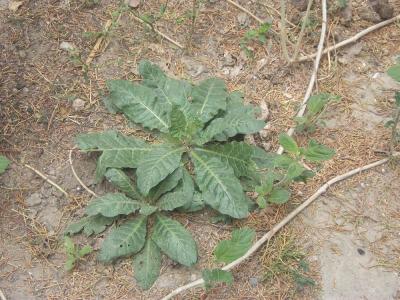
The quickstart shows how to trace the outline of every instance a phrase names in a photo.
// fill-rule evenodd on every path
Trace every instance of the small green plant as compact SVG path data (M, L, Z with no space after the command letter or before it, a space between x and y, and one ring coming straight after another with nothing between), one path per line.
M248 57L253 57L254 55L253 50L249 49L249 44L253 42L258 42L262 44L265 44L267 40L267 34L271 27L271 23L265 23L260 25L257 29L253 29L246 31L246 32L243 38L241 39L240 44L241 49L245 52Z
M144 290L150 288L158 276L161 265L161 252L184 266L192 266L197 260L197 246L191 234L180 223L167 216L173 211L189 213L200 210L206 205L231 218L246 218L253 204L242 185L245 180L251 189L260 183L264 170L260 171L257 164L274 165L277 158L257 147L249 145L239 139L241 135L254 133L265 127L265 122L255 119L256 110L252 105L243 105L243 96L238 91L229 93L223 81L216 78L209 78L196 85L167 77L161 69L147 61L142 61L138 67L143 80L141 84L134 84L125 80L112 80L107 82L109 97L103 102L112 113L122 113L132 122L150 131L157 140L152 144L136 137L125 136L113 131L77 135L76 142L82 151L101 153L97 161L96 176L99 183L105 176L120 192L106 194L92 200L86 208L86 217L66 228L69 235L82 231L88 235L100 233L117 220L118 225L111 229L103 243L98 257L101 262L112 262L119 258L137 254L133 260L135 279Z
M262 153L263 150L255 150L260 157L271 156L270 160L263 159L257 162L259 169L260 181L260 185L256 186L255 190L258 194L257 203L261 208L265 208L268 203L279 204L286 203L289 199L291 194L289 185L295 181L304 181L314 176L314 172L304 167L301 163L304 160L317 163L332 158L335 153L335 151L311 139L307 147L299 147L294 139L283 132L279 137L280 144L289 155L280 155L268 153Z
M400 142L400 131L397 130L397 127L400 120L400 91L396 91L395 94L395 101L396 109L394 114L394 118L385 123L385 127L391 128L392 130L391 140L390 145L390 154L392 155L394 151L394 147ZM388 75L392 77L396 81L400 82L400 63L397 64L388 69Z
M297 133L301 133L305 132L307 133L311 133L315 131L317 126L325 124L321 117L330 103L340 101L340 97L326 93L319 93L321 94L314 95L310 97L307 103L307 111L305 115L301 117L296 117L295 120L297 125L295 129Z
M8 167L10 162L5 156L1 155L0 156L0 174L4 173L5 171Z
M92 247L88 245L81 247L83 248L78 248L74 243L70 237L66 236L64 238L64 247L67 255L67 259L65 264L65 268L68 272L74 269L76 265L76 263L80 260L85 256L89 254L93 251Z

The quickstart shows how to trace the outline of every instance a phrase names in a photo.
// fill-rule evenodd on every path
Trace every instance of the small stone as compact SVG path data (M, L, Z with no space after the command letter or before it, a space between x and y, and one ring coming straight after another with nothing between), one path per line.
M249 16L245 13L239 13L237 17L238 22L241 27L248 27L250 24L250 20Z
M30 90L26 87L25 87L22 89L23 93L28 93L29 91Z
M34 193L27 198L26 197L25 202L28 207L38 206L37 205L41 204L42 200L42 199L39 193Z
M26 52L24 50L20 50L19 52L18 50L18 54L20 58L26 58Z
M136 8L140 5L140 0L126 0L125 2L129 7Z
M84 109L85 105L85 101L79 98L78 98L74 100L72 106L75 111L80 111Z
M15 12L21 7L24 2L22 1L17 1L11 0L9 3L9 7L8 5L9 10L13 11L14 12Z
M358 247L357 252L361 255L365 255L365 251L363 249L359 248Z
M60 49L66 51L68 51L69 52L74 50L75 48L75 46L71 43L67 42L63 41L65 42L61 42L60 45Z
M249 280L250 285L254 288L258 285L258 278L254 277L250 277Z

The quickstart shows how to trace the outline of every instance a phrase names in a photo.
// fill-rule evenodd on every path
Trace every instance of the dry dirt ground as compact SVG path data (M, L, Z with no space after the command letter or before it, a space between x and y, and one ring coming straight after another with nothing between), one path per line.
M124 260L112 266L97 263L94 253L82 261L73 272L66 272L63 265L66 258L61 241L65 225L82 216L84 207L90 197L78 184L72 174L68 162L68 150L74 146L73 137L78 133L112 128L131 134L136 133L121 116L109 114L102 104L105 80L119 78L138 80L136 65L141 58L151 59L171 75L197 81L210 76L217 76L226 80L230 89L241 89L252 104L266 103L269 109L268 135L255 138L262 146L273 151L277 148L277 134L293 125L292 118L304 94L312 65L311 61L285 67L278 40L270 36L265 44L249 43L255 57L249 58L241 51L240 43L246 31L258 27L256 22L223 0L201 2L189 51L182 51L147 30L127 12L116 18L118 3L108 0L24 0L13 12L8 5L19 1L0 0L0 151L13 161L6 174L0 176L0 289L8 299L157 299L180 285L198 277L203 268L214 266L210 253L219 240L228 237L233 227L246 225L256 229L259 237L317 189L326 180L354 168L379 159L388 148L390 133L383 125L393 112L393 95L400 87L384 74L387 68L394 64L400 52L400 23L395 23L370 34L357 43L323 57L316 90L340 95L343 101L330 107L325 115L326 125L311 135L296 137L302 145L311 137L335 149L336 156L320 168L317 176L307 184L294 186L295 195L289 204L254 212L249 219L229 225L214 225L209 222L211 212L175 216L193 233L199 248L200 262L191 269L174 265L171 261L164 259L161 275L151 290L144 292L135 285L130 260ZM267 245L234 271L235 282L232 287L220 286L208 291L196 289L181 295L178 299L400 299L400 169L397 162L356 176L332 189ZM330 1L327 46L348 37L380 20L365 1L352 1L352 21L345 20L335 8L335 1ZM159 30L185 45L189 42L191 1L170 1L165 15L157 22ZM95 158L74 152L74 164L81 179L98 193L104 192L108 185L94 185ZM279 2L239 1L259 17L273 22L277 30ZM302 51L313 54L319 39L320 3L313 7ZM81 69L96 41L96 34L113 15L115 22L107 36L106 43L86 71ZM288 5L289 39L295 39L299 31L300 11ZM68 198L24 166L25 162L34 167L64 188L72 196ZM137 13L156 14L160 8L159 0L142 2ZM89 243L97 250L103 236L87 239L79 236L73 239L79 244ZM393 0L389 3L400 13L400 1ZM77 49L73 56L64 48L71 45ZM77 98L83 100L83 107L73 106Z

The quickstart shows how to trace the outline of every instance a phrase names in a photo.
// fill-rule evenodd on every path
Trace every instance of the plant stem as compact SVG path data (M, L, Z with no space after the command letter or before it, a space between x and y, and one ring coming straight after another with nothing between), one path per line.
M191 49L193 36L194 34L196 20L197 14L197 8L198 10L197 4L197 0L192 0L192 7L191 24L190 31L187 43L187 48L190 49Z
M396 114L392 128L392 132L390 146L390 156L392 156L394 152L394 147L396 143L397 126L399 122L400 118L400 108L397 108Z

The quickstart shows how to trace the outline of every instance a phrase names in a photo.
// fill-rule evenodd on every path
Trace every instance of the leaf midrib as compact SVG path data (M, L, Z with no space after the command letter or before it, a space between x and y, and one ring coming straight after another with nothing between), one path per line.
M220 156L226 157L226 158L235 160L243 163L246 164L248 163L248 160L244 160L237 157L232 156L225 154L225 153L212 150L203 148L195 148L194 150L202 152L211 153Z
M164 127L168 129L169 127L158 115L143 102L139 100L135 100L138 101L135 103L141 104L143 106L152 114L162 123ZM135 99L138 99L136 96Z
M207 91L207 94L204 101L202 106L200 110L200 115L204 114L203 113L203 111L205 107L209 100L211 92L214 88L215 84L216 83L212 82L211 85Z

